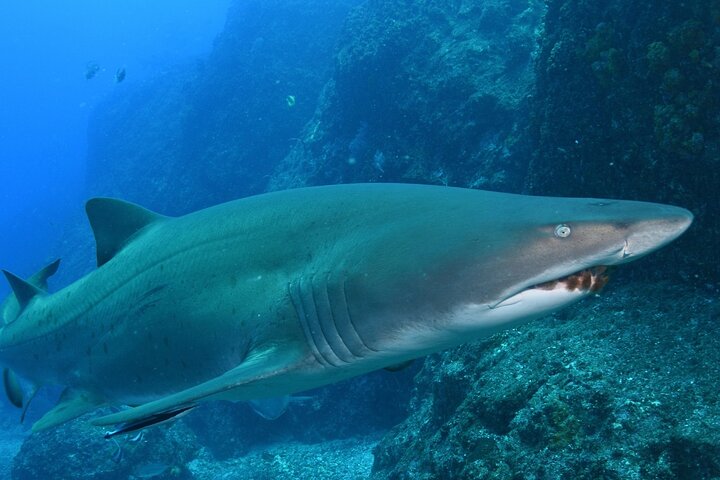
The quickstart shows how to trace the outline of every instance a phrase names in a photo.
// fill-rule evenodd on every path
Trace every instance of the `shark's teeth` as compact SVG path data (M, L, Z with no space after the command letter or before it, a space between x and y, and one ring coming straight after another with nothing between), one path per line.
M564 288L570 291L580 290L581 291L598 292L606 285L609 279L606 266L598 266L592 268L583 270L559 279L553 280L536 285L533 288L544 290L553 290L559 288Z

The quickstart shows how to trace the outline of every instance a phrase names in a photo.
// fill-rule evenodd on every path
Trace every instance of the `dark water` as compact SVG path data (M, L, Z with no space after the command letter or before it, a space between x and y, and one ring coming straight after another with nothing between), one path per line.
M85 0L62 5L36 1L3 3L0 12L0 266L25 278L54 258L64 259L49 288L56 291L95 268L93 239L84 217L83 202L94 195L124 198L165 214L178 215L237 198L300 186L364 182L425 183L529 194L634 199L682 205L696 214L695 224L679 241L642 261L614 272L603 296L482 342L419 360L399 373L377 372L308 393L295 401L265 407L218 402L200 407L176 423L108 442L83 419L31 436L28 427L55 403L62 386L45 387L33 402L24 425L16 423L20 413L3 398L0 447L4 453L0 474L10 478L403 478L720 478L720 405L717 400L720 266L720 167L720 99L716 86L720 59L720 2L697 0L679 6L612 0L605 6L572 1L239 0L101 3Z

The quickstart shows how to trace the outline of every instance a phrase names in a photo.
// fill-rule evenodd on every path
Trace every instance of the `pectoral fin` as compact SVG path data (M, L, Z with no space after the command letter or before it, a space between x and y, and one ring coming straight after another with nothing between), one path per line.
M103 399L86 391L81 391L70 389L66 389L62 394L57 405L36 422L32 425L32 431L37 432L64 423L91 411L101 406L105 403Z
M296 362L286 354L279 353L277 349L273 349L251 356L238 366L221 375L201 384L157 400L113 414L105 416L92 420L93 424L99 426L122 424L133 424L144 421L169 412L174 412L187 407L192 407L203 401L211 399L241 399L242 395L239 391L244 387L282 372L296 368Z
M28 408L32 401L35 397L40 388L40 386L38 385L34 385L30 395L25 403L21 414L20 421L21 425L23 423L26 416L28 409Z
M23 423L29 406L40 388L40 385L33 385L29 397L25 398L23 390L18 379L12 370L4 367L2 375L4 387L6 395L11 404L18 408L22 409L20 420L20 423Z

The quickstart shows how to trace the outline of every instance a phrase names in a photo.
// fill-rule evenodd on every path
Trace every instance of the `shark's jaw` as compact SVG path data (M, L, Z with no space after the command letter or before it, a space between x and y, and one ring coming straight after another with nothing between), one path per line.
M558 278L529 286L518 291L493 304L468 303L457 306L452 315L453 331L480 338L499 330L547 315L600 291L608 281L607 268L603 266L589 268Z
M606 268L601 266L589 268L558 278L515 290L515 292L492 304L469 302L456 305L442 321L428 328L423 324L416 324L406 329L400 339L395 338L392 345L384 346L383 350L409 358L439 350L438 345L444 348L450 348L466 342L483 338L503 330L549 314L572 304L601 290L607 282Z
M580 271L561 278L534 285L519 292L507 298L490 308L490 310L501 310L505 309L512 310L512 315L520 318L529 317L535 317L563 307L589 295L598 292L605 286L609 279L606 273L608 267L598 266Z

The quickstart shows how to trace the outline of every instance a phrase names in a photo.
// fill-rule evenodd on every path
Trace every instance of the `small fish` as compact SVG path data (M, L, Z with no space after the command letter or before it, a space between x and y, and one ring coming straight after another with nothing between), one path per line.
M97 63L93 62L88 62L86 65L85 78L88 80L94 78L100 69L99 65Z
M114 438L113 440L117 448L115 452L112 457L112 461L117 464L118 464L123 460L124 454L122 447Z
M196 406L186 406L178 408L178 409L153 415L138 421L128 422L122 424L114 430L108 431L104 434L104 439L109 439L115 436L128 433L152 426L162 424L180 418L191 411Z
M385 157L382 151L378 150L376 150L373 157L373 165L381 174L384 173L384 169Z
M115 78L116 83L120 83L124 80L126 76L126 72L125 67L121 67L116 71Z

